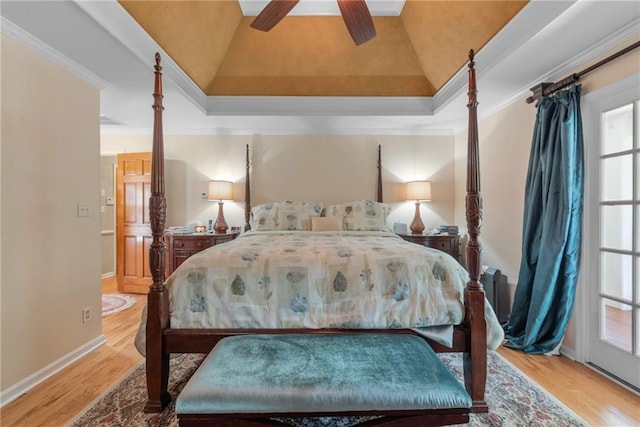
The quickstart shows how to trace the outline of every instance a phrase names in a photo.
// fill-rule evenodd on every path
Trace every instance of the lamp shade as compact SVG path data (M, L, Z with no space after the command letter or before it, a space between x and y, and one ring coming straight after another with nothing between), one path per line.
M431 181L412 181L406 184L406 200L427 201L431 201Z
M232 182L228 181L215 180L213 181L209 181L208 186L208 200L232 200Z

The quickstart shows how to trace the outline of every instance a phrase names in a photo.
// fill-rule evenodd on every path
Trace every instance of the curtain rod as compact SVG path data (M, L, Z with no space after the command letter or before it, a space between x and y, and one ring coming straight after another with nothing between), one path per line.
M546 96L558 90L568 86L579 80L584 75L598 68L639 47L640 47L640 41L638 41L591 66L577 73L571 75L556 83L546 82L540 83L529 90L533 91L533 95L527 98L526 101L529 104L544 96Z

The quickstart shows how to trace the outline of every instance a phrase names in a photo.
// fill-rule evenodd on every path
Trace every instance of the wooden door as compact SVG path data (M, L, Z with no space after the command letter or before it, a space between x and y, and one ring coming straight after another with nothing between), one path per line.
M151 153L127 153L118 155L117 163L116 188L116 213L117 267L118 288L120 292L135 293L147 293L149 286L152 282L149 265L149 248L152 241L149 219L149 211L148 204L150 195L151 171Z

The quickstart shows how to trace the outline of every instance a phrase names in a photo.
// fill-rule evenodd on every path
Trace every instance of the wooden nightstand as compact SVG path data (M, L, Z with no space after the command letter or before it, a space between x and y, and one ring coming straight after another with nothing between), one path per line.
M447 253L454 257L460 263L459 250L459 235L429 235L399 234L404 240L425 246L437 249Z
M168 276L181 264L189 257L203 250L213 246L233 240L238 236L237 231L236 233L218 234L201 233L191 234L165 234L165 241L167 249L166 275Z

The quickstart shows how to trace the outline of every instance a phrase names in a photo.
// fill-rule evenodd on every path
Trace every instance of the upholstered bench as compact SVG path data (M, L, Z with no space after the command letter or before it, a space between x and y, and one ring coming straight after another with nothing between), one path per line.
M183 389L176 401L176 411L180 427L191 426L281 424L276 418L354 416L371 417L363 425L425 426L467 423L472 402L469 395L425 341L417 336L406 334L380 334L239 335L222 339L205 359Z

